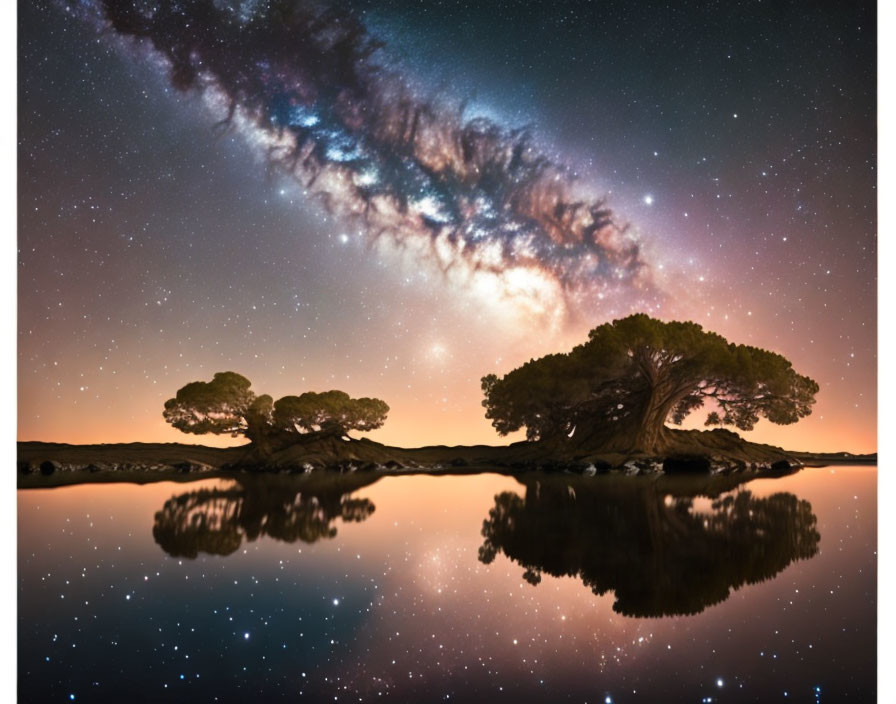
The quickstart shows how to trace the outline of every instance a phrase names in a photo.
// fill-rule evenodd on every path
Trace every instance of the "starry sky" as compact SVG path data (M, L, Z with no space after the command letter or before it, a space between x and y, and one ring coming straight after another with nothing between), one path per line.
M165 36L202 57L193 77L172 68L158 34L139 42L108 25L99 2L28 2L19 7L18 178L18 439L68 442L195 441L164 424L161 406L181 385L227 369L245 374L259 393L278 395L333 388L385 399L393 410L374 440L401 445L501 442L483 415L479 378L488 372L504 373L533 357L569 349L600 323L640 310L664 319L692 319L732 340L778 351L821 385L814 414L793 427L761 424L746 437L795 449L873 451L876 447L876 27L874 3L704 3L356 2L333 9L320 36L306 26L310 49L297 51L257 24L266 2L214 3L225 23L183 22ZM351 53L327 53L328 30L353 28ZM486 166L475 175L457 165L456 150L466 150ZM415 138L407 138L408 115L421 115ZM495 169L494 154L512 155Z

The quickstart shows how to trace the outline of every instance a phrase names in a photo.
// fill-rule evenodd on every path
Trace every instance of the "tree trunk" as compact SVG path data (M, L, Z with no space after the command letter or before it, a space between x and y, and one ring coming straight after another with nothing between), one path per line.
M649 454L658 454L663 452L666 447L668 434L666 431L665 422L673 408L686 396L686 391L666 393L664 388L666 385L662 383L652 388L640 409L635 415L634 425L630 433L630 450L643 452Z
M251 442L259 456L263 458L268 458L275 452L283 449L298 441L296 434L286 432L272 427L263 422L255 423L250 422L245 432L246 436Z
M648 454L659 454L665 449L667 432L664 424L672 406L667 403L658 403L655 396L645 399L639 409L634 410L630 417L615 423L595 419L589 423L581 423L572 438L564 436L544 440L542 444L550 448L575 448L580 451L591 451L642 452Z
M264 458L270 457L274 451L274 446L269 436L263 433L259 433L252 436L247 435L250 439L255 449L260 456Z
M572 437L565 433L542 439L543 446L568 451L612 451L626 453L644 453L650 455L661 455L668 450L672 436L664 423L677 405L695 390L696 381L687 379L676 379L644 362L641 368L645 385L632 395L640 399L624 411L629 413L617 421L609 421L604 416L589 420L581 418Z
M665 428L661 421L658 425L654 420L646 421L637 427L631 438L630 450L643 452L649 454L655 454L661 452L664 445L664 434Z

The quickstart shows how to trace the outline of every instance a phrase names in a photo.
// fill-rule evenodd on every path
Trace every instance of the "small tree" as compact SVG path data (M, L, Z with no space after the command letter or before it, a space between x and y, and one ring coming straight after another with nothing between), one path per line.
M791 424L810 414L819 388L814 380L796 373L785 357L759 348L734 344L692 322L664 322L639 314L599 326L590 332L588 341L566 354L553 354L527 363L499 379L494 373L482 378L486 415L501 435L526 427L527 439L584 444L627 450L661 452L667 439L666 420L679 424L709 399L720 409L707 414L706 425L724 424L750 431L761 416L777 424Z
M342 436L351 430L367 431L382 427L389 409L385 402L374 398L353 399L344 392L336 390L321 393L307 392L299 396L286 396L276 402L267 394L258 396L250 389L251 381L235 372L220 372L215 374L211 382L194 381L179 389L175 397L166 401L163 416L171 425L185 433L200 434L228 434L234 437L245 436L264 455L295 442L298 434L326 434Z

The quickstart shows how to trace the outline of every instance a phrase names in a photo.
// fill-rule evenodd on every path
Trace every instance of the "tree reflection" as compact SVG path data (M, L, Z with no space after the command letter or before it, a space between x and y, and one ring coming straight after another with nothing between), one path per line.
M686 483L665 484L628 478L623 481L571 481L550 477L525 480L525 498L509 491L498 495L481 532L485 539L478 557L488 565L500 551L525 568L524 579L536 586L544 575L577 577L596 594L615 592L614 611L630 616L642 617L694 614L726 599L734 589L772 578L793 561L815 556L820 538L810 503L786 492L760 498L745 490L721 494L703 485L699 490L717 498L697 500Z
M368 498L350 498L349 493L376 481L376 477L357 475L328 475L313 477L241 477L234 486L226 488L201 489L174 496L155 515L153 534L155 540L164 551L173 557L195 558L201 553L226 556L236 551L245 540L251 542L262 536L291 543L297 541L312 543L322 539L333 538L337 533L336 518L346 522L361 522L374 512L375 506Z

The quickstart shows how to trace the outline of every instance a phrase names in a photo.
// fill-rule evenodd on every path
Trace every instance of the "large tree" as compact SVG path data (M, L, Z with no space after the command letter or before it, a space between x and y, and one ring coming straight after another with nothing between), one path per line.
M308 392L298 396L286 396L275 402L269 394L257 395L250 389L251 381L235 372L218 372L211 382L194 381L179 389L175 397L166 401L163 415L174 427L186 433L199 434L228 434L234 437L245 436L264 455L298 441L298 435L344 435L350 430L367 431L381 427L390 408L384 401L372 398L353 399L345 392L334 390L321 393Z
M733 426L750 431L761 416L776 424L791 424L810 414L819 388L816 382L795 372L789 360L778 354L751 346L733 344L693 322L662 322L640 313L593 328L587 342L564 354L554 354L529 362L499 378L493 373L482 378L486 416L502 436L525 427L528 440L647 452L662 452L668 438L665 422L681 423L691 412L711 402L705 424Z

